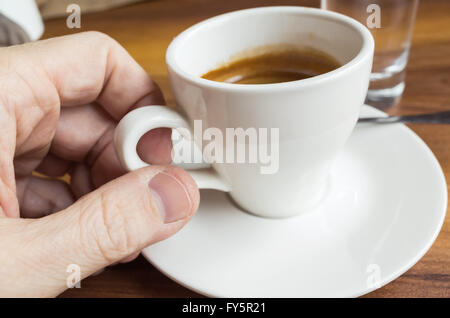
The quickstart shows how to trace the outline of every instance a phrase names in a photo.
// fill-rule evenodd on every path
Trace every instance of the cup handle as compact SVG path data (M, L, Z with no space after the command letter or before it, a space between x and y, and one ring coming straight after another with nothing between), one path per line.
M175 129L180 128L185 128L190 129L189 125L183 117L175 111L165 106L153 105L155 106L147 106L138 108L130 112L122 118L115 130L114 141L115 149L122 166L129 171L131 171L150 165L139 158L137 152L137 144L141 137L150 130L163 127ZM189 170L189 173L196 182L199 188L204 189L214 189L226 192L230 191L229 185L221 179L215 170L211 166L204 169ZM183 135L184 129L178 130L185 139L190 136Z

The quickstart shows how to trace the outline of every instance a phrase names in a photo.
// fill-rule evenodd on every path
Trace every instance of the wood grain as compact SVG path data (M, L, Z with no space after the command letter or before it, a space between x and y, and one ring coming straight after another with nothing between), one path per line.
M94 30L105 32L120 42L141 65L147 70L160 85L167 99L168 105L173 105L164 60L165 51L172 38L189 26L206 18L225 12L252 7L270 5L291 5L318 6L319 0L304 1L234 0L221 1L201 0L156 0L104 12L82 15L82 26L81 31ZM400 104L388 110L389 114L409 114L445 110L450 110L450 0L427 0L421 2L417 18L409 63L407 68L406 89ZM132 262L108 268L101 274L84 280L81 289L67 290L61 297L199 297L199 295L173 282L161 274L141 257ZM450 297L450 217L447 216L443 229L429 252L409 271L391 283L364 297ZM447 178L450 179L450 126L436 125L411 125L412 129L426 142L437 157ZM65 18L46 21L45 38L76 32L65 27Z

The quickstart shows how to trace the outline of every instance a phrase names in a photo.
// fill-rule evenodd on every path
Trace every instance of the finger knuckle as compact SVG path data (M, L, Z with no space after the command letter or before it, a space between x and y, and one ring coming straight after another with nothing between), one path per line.
M106 34L98 31L86 31L88 32L84 32L83 35L90 40L97 41L105 41L109 42L114 41L113 38Z
M85 32L83 36L84 36L85 40L89 46L96 47L98 51L99 50L104 50L104 52L108 52L110 49L115 47L119 45L117 41L115 39L108 35L104 33L97 31L87 31L89 32Z

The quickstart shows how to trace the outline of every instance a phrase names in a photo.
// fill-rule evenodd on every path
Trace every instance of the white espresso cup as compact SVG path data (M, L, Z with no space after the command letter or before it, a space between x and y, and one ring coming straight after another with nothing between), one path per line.
M359 22L340 14L319 9L299 7L264 7L231 12L201 22L184 31L173 40L165 55L173 94L182 114L164 106L152 106L139 108L128 113L120 122L116 130L115 139L116 150L122 165L130 171L149 165L139 158L136 149L139 139L149 130L161 127L192 129L195 120L201 120L202 129L215 128L225 136L228 128L278 130L278 140L268 142L267 147L278 150L277 169L274 173L261 173L268 163L213 162L209 168L189 171L200 188L210 188L228 192L232 199L245 210L259 216L276 218L291 216L307 211L318 204L327 193L327 178L330 166L350 135L355 125L368 88L374 49L374 41L369 31ZM235 84L211 81L200 77L205 73L216 68L237 54L250 49L276 45L287 45L302 48L306 47L322 51L334 57L342 66L330 72L302 80L271 84ZM222 152L230 151L225 141Z

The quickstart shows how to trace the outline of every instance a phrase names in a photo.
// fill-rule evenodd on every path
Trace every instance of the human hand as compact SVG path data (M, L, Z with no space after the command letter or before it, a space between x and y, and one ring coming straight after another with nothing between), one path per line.
M197 186L190 176L181 169L168 165L171 161L171 148L170 129L158 129L147 133L138 144L138 152L144 160L155 165L126 174L120 165L113 148L112 137L117 122L129 111L140 106L164 103L161 91L145 72L116 41L100 33L88 32L12 47L0 49L0 226L0 296L55 296L66 289L67 267L75 263L81 268L81 279L86 277L108 265L135 257L142 248L168 237L183 227L197 209L199 198ZM42 178L31 175L34 170L54 178L70 173L70 185L60 180Z

